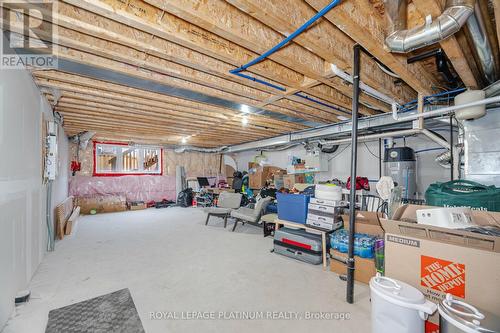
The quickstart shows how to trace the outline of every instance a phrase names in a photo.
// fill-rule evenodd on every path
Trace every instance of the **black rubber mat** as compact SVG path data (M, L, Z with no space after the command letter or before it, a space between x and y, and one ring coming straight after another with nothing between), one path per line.
M47 326L45 332L48 333L137 333L143 333L144 330L131 295L128 289L123 289L118 291L50 311Z

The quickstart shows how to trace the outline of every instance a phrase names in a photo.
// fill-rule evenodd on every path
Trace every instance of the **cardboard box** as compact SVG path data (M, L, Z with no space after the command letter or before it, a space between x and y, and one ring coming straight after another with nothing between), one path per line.
M355 280L363 283L368 284L371 278L376 275L376 270L375 266L374 259L362 258L355 255L355 267L354 278ZM332 258L330 264L330 270L340 275L345 275L347 271L346 265ZM336 257L344 259L347 258L347 253L342 253L338 251L331 249L330 253L332 257Z
M277 190L279 190L284 187L284 182L283 175L275 175L274 178L274 185Z
M249 173L249 185L251 189L259 189L265 186L266 182L273 182L273 179L275 172L282 172L281 168L270 166L265 166L263 167L259 166L254 173Z
M379 220L383 217L382 213L363 211L356 211L355 222L355 233L363 233L376 236L383 238L384 236L384 230L380 224ZM350 215L346 214L341 215L344 222L344 229L349 230L349 216Z
M305 183L305 178L304 174L288 174L283 176L284 187L288 189L292 189L296 183Z
M386 276L403 281L419 289L429 300L438 303L449 293L466 302L500 316L500 297L498 297L498 287L500 283L500 237L496 237L458 230L442 228L408 222L416 220L416 211L423 206L406 205L402 207L395 212L393 220L380 219L385 232L385 272ZM471 212L478 223L490 224L500 220L500 213L479 211ZM429 318L427 326L429 332L434 332L439 324L439 317L437 313Z
M147 208L147 204L142 201L137 201L135 202L128 202L127 204L129 209L132 210L142 210Z
M77 197L77 205L79 205L81 209L81 214L90 214L90 210L96 210L97 213L113 212L117 212L126 211L126 200L125 196L119 195L94 195L96 196L81 197Z

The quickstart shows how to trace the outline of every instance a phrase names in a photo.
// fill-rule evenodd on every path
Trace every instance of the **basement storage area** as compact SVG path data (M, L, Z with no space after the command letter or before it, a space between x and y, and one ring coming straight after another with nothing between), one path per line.
M22 1L0 1L2 29L0 55L0 321L1 333L132 332L371 332L375 333L500 332L500 47L500 0L64 0Z

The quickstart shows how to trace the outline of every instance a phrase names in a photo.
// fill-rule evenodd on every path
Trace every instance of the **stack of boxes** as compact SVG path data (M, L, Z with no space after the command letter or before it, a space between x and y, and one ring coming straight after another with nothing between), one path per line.
M308 206L308 212L306 224L317 227L329 230L336 230L342 228L343 223L342 222L341 215L346 207L346 203L342 201L329 200L314 198L312 198Z

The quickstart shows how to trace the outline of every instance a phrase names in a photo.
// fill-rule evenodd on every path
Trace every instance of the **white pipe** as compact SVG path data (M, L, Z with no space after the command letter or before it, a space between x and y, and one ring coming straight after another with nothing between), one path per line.
M360 82L360 89L364 91L367 94L379 100L388 104L392 104L395 103L394 99L393 99L377 90L368 85L361 81ZM331 69L333 73L334 74L344 80L352 84L353 80L352 76L345 72L339 68L334 64L331 64Z
M426 129L424 129L420 132L431 140L443 147L449 149L451 148L450 143L449 143L445 140L444 140L430 131Z
M422 129L407 129L405 130L401 130L389 132L359 136L358 139L359 142L372 140L380 138L384 138L396 136L414 135L422 132ZM332 140L324 141L320 140L319 142L324 145L335 145L340 144L347 143L351 142L351 138L346 138L344 139Z
M400 79L400 76L394 73L387 69L379 63L377 61L376 63L381 70L388 75L397 79Z
M472 102L464 104L441 108L436 110L420 113L414 114L407 116L401 117L398 113L398 103L392 103L392 114L394 119L398 121L406 121L415 120L419 118L425 118L445 115L457 110L466 108L471 107L493 103L500 102L500 95L495 97L488 98L481 100Z
M394 131L390 132L359 136L358 139L359 142L368 141L381 138L386 138L396 136L406 136L418 134L423 134L428 138L446 149L450 149L450 145L447 141L442 139L430 131L426 129L414 128L416 129L411 129ZM335 145L347 143L351 142L351 138L347 138L338 140L318 141L322 144L327 145Z

